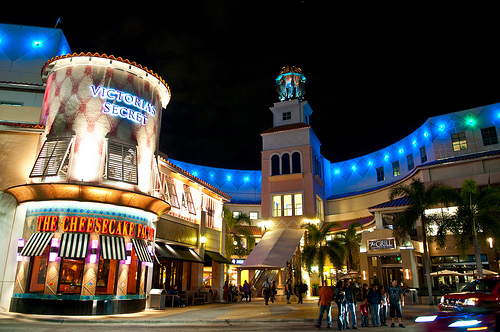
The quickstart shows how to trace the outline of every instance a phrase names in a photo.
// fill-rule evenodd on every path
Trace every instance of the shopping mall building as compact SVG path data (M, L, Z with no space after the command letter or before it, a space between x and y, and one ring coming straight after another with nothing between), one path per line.
M314 111L304 99L305 76L298 67L283 67L276 80L279 101L270 107L274 126L262 133L262 168L258 170L223 169L170 159L167 151L158 151L161 117L170 99L170 91L165 81L155 73L132 61L100 54L72 54L62 30L45 28L0 24L0 168L1 250L5 253L0 259L0 310L29 313L90 314L124 313L144 310L150 290L177 285L181 291L202 289L205 285L221 294L224 277L224 234L223 205L233 211L233 215L244 213L250 216L259 243L248 257L231 259L231 273L234 281L252 280L272 270L280 287L285 279L291 278L314 282L318 276L301 275L300 250L304 233L303 224L338 222L344 229L354 222L362 224L359 280L370 284L376 279L384 283L393 277L413 288L425 287L421 238L417 232L404 247L398 246L392 234L393 219L409 205L406 198L389 201L390 188L417 178L428 184L438 181L459 189L463 180L472 178L481 186L500 183L500 148L497 130L500 120L500 103L429 118L413 133L382 149L354 159L333 163L322 156L320 140L309 123ZM433 271L448 269L464 272L475 269L474 253L459 255L451 236L445 247L429 246ZM482 245L482 267L498 272L498 261L492 245ZM325 278L334 280L338 271L331 267L326 270Z

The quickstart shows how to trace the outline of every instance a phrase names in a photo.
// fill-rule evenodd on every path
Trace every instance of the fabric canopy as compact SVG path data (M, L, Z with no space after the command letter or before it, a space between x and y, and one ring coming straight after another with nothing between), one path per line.
M248 256L245 262L239 267L243 269L276 269L286 267L286 263L291 259L299 244L301 239L304 234L305 230L299 229L290 229L284 228L271 231L267 231L260 241Z
M193 250L189 248L180 246L171 245L159 242L155 242L155 247L156 253L161 257L174 260L186 261L198 263L204 263L205 261Z
M218 263L231 264L231 262L219 253L211 251L205 251L204 255L205 261L206 262L211 264L212 263L212 259Z
M41 256L43 253L46 247L52 238L54 233L33 233L26 244L23 248L20 254L22 256Z

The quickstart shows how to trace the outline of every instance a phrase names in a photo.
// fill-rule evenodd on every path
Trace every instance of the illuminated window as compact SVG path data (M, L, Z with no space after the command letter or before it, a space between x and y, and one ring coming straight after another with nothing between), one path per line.
M59 138L45 141L41 149L34 166L29 177L35 177L56 176L60 174L66 175L68 169L69 159L68 155L71 147L72 138Z
M490 146L488 145L498 144L499 142L495 127L488 127L490 128L485 128L481 129L481 131L483 143L484 146Z
M427 157L426 150L425 146L421 146L419 150L420 150L421 163L423 164L423 163L427 162Z
M76 294L80 295L83 275L84 259L75 259L61 258L61 265L59 283L59 293Z
M316 196L316 215L317 219L322 220L323 220L324 213L323 204L323 200L318 196Z
M380 182L385 180L385 176L383 167L380 167L376 169L377 181Z
M115 294L116 277L118 270L118 260L114 259L104 259L100 258L99 261L98 271L97 275L96 294L101 295L110 295Z
M393 176L395 177L400 175L400 166L399 161L396 161L392 163L393 171Z
M301 215L303 214L303 210L302 193L294 194L274 195L272 198L272 213L273 217L286 216Z
M466 150L467 148L467 143L466 139L465 132L460 132L462 133L451 134L451 135L453 150L454 151Z
M233 211L233 218L236 219L240 218L241 214L241 211Z
M168 190L170 198L170 202L172 207L179 208L179 201L173 179L169 178L168 177L167 182Z
M252 220L259 219L259 213L255 211L251 211L249 214L250 219Z
M137 259L137 255L135 251L135 248L132 248L131 257L131 263L129 266L128 278L127 285L127 294L138 294L139 292L140 281L141 271L141 264L139 260Z
M107 162L107 178L111 180L121 181L134 184L138 184L137 157L137 147L125 145L112 141L108 141Z
M283 112L282 115L283 120L290 120L291 118L291 112Z
M410 154L406 156L407 161L408 171L412 170L415 166L414 165L414 159L413 154Z
M29 287L28 292L38 292L43 293L44 289L48 263L49 249L50 246L47 245L41 256L35 256L31 258L32 265L29 283Z
M192 214L196 214L196 211L194 203L190 190L189 186L184 185L184 191L187 207L188 211Z

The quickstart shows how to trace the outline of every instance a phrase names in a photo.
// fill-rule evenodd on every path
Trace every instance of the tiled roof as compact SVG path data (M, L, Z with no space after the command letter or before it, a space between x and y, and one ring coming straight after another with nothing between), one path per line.
M413 202L411 198L407 196L399 198L376 205L369 207L368 210L372 210L379 209L387 208L402 207L410 205Z
M351 219L342 221L338 221L336 222L340 224L340 227L336 227L331 229L331 231L345 230L346 229L352 224L357 222L357 223L361 224L362 228L368 225L374 221L374 216L372 215L373 216L361 217L363 218ZM326 224L324 225L328 224L330 223L324 223Z
M273 127L262 132L262 134L274 133L275 132L285 131L297 129L306 128L310 128L311 126L307 124L303 123L297 123L295 124L286 125L275 127Z
M148 68L136 63L135 61L131 61L127 59L124 59L121 57L116 58L116 56L103 54L87 52L87 53L82 52L78 54L76 53L53 57L53 58L46 62L41 71L42 75L46 67L47 66L54 61L61 59L69 58L74 57L84 57L82 56L103 58L113 60L125 63L141 69L145 71L149 74L157 78L167 89L170 96L171 94L170 89L166 82L160 76L148 69Z
M165 163L174 170L178 172L196 182L206 187L210 190L221 196L229 201L231 200L231 196L214 187L213 186L198 178L174 164L162 158Z

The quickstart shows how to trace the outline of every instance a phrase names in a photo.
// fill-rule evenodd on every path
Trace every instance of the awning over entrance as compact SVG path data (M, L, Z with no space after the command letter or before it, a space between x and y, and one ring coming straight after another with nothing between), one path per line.
M231 264L231 262L219 253L211 251L205 251L204 257L206 262L208 262L209 261L211 265L211 261L213 260L219 263L230 264Z
M176 260L186 261L198 263L204 263L205 261L193 250L189 248L179 246L171 245L159 242L155 242L155 249L158 256L161 257Z
M61 239L59 254L59 257L66 258L72 258L81 259L86 258L87 254L87 250L89 241L89 234L71 233L63 233Z
M135 248L138 259L143 262L148 262L152 263L154 261L153 260L147 248L147 246L146 242L142 240L132 239L131 238L134 248Z
M124 239L120 237L100 236L101 250L101 259L109 259L126 260L126 249Z
M305 230L299 229L288 229L284 228L266 232L266 233L247 258L244 264L239 267L243 269L276 269L286 267L286 262L290 260L298 246Z
M20 254L22 256L41 256L45 249L45 248L52 238L54 233L33 233L26 244L23 248Z

